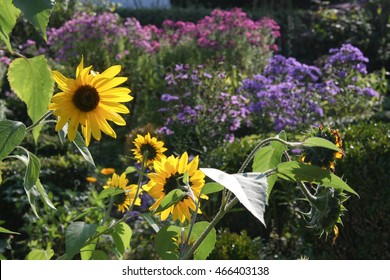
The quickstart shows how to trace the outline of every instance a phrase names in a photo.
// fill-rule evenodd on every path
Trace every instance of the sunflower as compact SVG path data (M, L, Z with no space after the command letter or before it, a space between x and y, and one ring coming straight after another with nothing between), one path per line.
M335 161L338 159L342 159L344 155L343 150L342 142L340 133L336 130L329 127L325 127L321 125L318 128L314 128L309 132L308 137L319 137L328 140L336 145L341 151L335 151L328 149L320 147L305 147L301 156L302 162L318 166L324 169L330 169L333 173L335 170Z
M61 91L53 96L48 110L53 110L53 114L59 118L55 128L57 132L62 129L65 124L69 122L68 129L68 138L71 142L75 139L79 124L85 139L86 145L90 144L91 135L97 140L101 140L101 131L110 136L116 139L116 133L107 121L112 121L118 125L124 126L126 122L118 113L126 114L130 112L127 107L119 102L126 102L130 101L134 98L129 95L130 89L117 86L125 82L128 79L124 77L114 77L122 70L120 65L112 66L100 74L91 70L92 66L84 68L83 57L76 70L76 79L67 78L58 71L53 71L52 75L58 86Z
M115 173L112 176L107 182L105 186L103 186L104 189L111 188L120 188L124 191L122 193L118 194L114 197L114 203L117 207L120 212L124 213L124 211L129 209L129 207L134 201L137 190L137 184L128 185L128 179L126 178L126 174L124 171L120 176ZM141 201L139 197L137 197L134 204L138 206L141 205Z
M150 180L145 188L145 189L152 197L156 199L155 203L149 209L155 212L166 195L171 191L178 189L186 190L183 178L187 173L189 178L188 184L196 201L199 196L204 199L208 199L207 195L200 195L202 189L205 183L204 179L205 175L202 171L198 169L199 158L197 156L188 164L188 154L185 152L180 158L178 157L171 156L167 158L162 158L161 161L154 161L154 172L147 175ZM190 195L185 195L179 202L156 214L161 216L161 220L166 220L171 213L174 221L178 220L183 223L186 220L191 220L191 214L189 210L196 211L196 205L193 199ZM201 213L200 209L198 207L198 213Z
M133 151L134 156L139 162L143 162L147 165L152 165L155 160L159 161L163 158L165 158L164 152L168 149L164 147L164 142L158 141L156 137L151 137L149 132L147 135L143 136L138 134L136 139L132 142L135 144L135 148L130 151Z

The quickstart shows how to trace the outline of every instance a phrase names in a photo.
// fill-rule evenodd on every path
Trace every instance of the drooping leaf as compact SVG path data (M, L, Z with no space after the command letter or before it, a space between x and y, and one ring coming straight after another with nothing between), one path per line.
M123 255L126 249L130 248L130 242L132 234L132 230L131 229L126 223L122 222L114 226L114 230L111 235L113 238L115 246L120 255Z
M310 137L303 142L303 146L308 147L321 147L336 151L341 151L339 147L338 147L333 143L323 138L317 137Z
M4 0L0 1L0 39L5 42L5 43L10 51L12 51L12 47L10 41L9 35L14 27L16 23L18 17L20 13L20 10L15 7L12 2L12 0Z
M39 179L38 179L34 187L38 190L41 199L44 204L54 210L56 210L55 206L53 204L47 194L44 188Z
M169 226L166 226L160 229L157 235L155 240L156 242L156 251L159 256L164 260L178 260L179 258L179 245L176 241L181 230L181 228L177 226L171 226L173 225Z
M222 185L233 193L237 198L245 207L248 210L260 221L265 225L264 216L266 202L267 196L267 178L261 173L250 173L228 174L220 170L211 168L201 168L205 175Z
M1 120L0 123L0 161L10 154L15 148L17 146L23 141L25 135L26 129L25 125L21 122L8 120Z
M32 250L27 256L27 260L50 260L54 255L54 251L51 249L44 250L40 250L36 249L37 250Z
M213 228L202 242L199 247L195 250L194 255L194 259L197 260L203 260L207 259L207 258L214 248L216 241L216 230ZM191 235L191 239L190 241L196 242L204 231L208 227L209 223L205 221L201 221L194 224Z
M7 75L12 89L20 99L26 103L28 115L34 123L40 119L47 111L53 91L54 83L45 57L42 55L28 59L20 58L13 60L9 67L8 73ZM33 130L33 135L36 143L42 126L36 126Z
M184 198L186 194L181 190L180 189L176 189L171 191L162 199L162 200L160 204L157 208L155 212L158 213L163 211L174 205Z
M24 186L26 190L30 190L33 186L35 186L40 174L40 167L41 167L39 158L37 157L26 149L22 147L19 147L26 152L26 157L22 157L18 158L26 165L26 170L24 178Z
M145 219L154 230L157 234L158 233L160 229L156 222L155 221L152 217L153 216L149 213L141 213L140 216Z
M75 140L73 142L80 152L84 159L95 167L95 164L92 156L87 146L86 145L84 140L79 132L77 132Z
M92 156L88 148L85 143L84 139L83 138L79 132L77 132L76 135L75 139L73 142L76 147L87 162L88 162L93 166L95 167L95 164ZM58 133L61 143L64 143L68 132L68 124L65 124L64 126Z
M35 1L27 0L13 0L14 4L22 11L24 15L28 20L41 34L46 41L47 39L46 30L51 12L56 0L33 0Z
M204 194L210 194L221 191L224 189L224 186L218 183L214 182L210 182L210 183L205 184L202 189L201 193Z
M280 163L277 167L278 176L284 179L296 182L305 182L317 184L323 186L346 191L356 195L358 195L350 186L339 177L331 172L327 170L322 169L316 166L309 165L302 163L294 161Z
M66 231L65 239L66 253L68 259L72 259L75 255L79 253L81 248L85 247L85 243L96 231L98 225L92 224L86 224L85 222L78 221L71 223L68 227Z
M0 233L12 234L16 234L20 235L20 233L12 231L9 230L0 226Z

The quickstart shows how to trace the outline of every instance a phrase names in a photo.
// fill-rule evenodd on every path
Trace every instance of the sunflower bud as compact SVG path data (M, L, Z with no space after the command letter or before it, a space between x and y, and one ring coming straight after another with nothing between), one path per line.
M329 127L323 127L322 124L319 128L315 127L308 133L307 137L318 137L323 138L335 144L342 151L334 151L326 148L320 147L304 147L302 153L301 158L302 162L321 167L322 168L334 172L335 166L335 160L343 157L341 136L338 131Z
M332 188L325 187L321 186L317 186L316 193L314 194L315 202L311 204L311 209L309 213L305 214L307 218L308 227L312 228L317 231L321 237L325 232L326 238L333 231L335 235L334 241L336 237L337 239L338 231L337 223L342 224L341 216L346 209L343 204L348 198L344 193L339 191Z

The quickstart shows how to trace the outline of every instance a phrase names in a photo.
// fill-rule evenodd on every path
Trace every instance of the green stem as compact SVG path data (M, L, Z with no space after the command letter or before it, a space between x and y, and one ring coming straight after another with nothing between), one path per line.
M45 119L51 115L52 113L52 111L49 111L47 112L34 123L31 126L27 127L26 132L28 132L32 130L36 127L40 125L41 123L45 121Z

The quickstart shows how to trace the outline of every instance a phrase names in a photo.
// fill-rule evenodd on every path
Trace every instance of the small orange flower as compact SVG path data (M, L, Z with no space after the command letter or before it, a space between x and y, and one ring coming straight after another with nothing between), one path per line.
M94 183L97 182L97 178L90 176L85 179L90 183Z
M113 168L105 168L101 169L101 174L108 175L114 174L115 173L115 169Z

